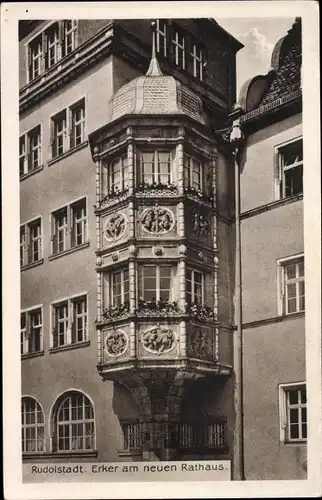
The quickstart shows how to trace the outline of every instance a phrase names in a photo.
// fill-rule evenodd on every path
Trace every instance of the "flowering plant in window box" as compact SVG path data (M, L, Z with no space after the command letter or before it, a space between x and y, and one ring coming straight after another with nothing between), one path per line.
M177 191L177 187L175 183L166 183L158 182L148 183L144 182L139 185L137 189L138 194L139 193L148 193L163 192L176 193Z
M152 315L156 315L160 314L162 315L173 314L173 313L177 314L181 313L177 301L168 301L152 299L151 301L146 301L141 297L138 304L138 310L139 314Z
M213 196L211 196L207 194L200 189L198 189L192 186L190 186L185 188L184 192L200 200L212 203L214 199Z
M128 314L129 310L129 302L124 302L124 303L116 305L111 305L103 311L103 318L106 319L115 319L119 318Z
M199 319L215 320L215 316L214 312L212 308L206 305L203 305L195 303L190 304L186 303L186 308L187 314L191 315Z
M110 200L117 199L123 196L126 196L129 190L127 187L123 189L119 189L116 185L116 187L111 189L106 196L102 199L101 204L102 206L110 201Z

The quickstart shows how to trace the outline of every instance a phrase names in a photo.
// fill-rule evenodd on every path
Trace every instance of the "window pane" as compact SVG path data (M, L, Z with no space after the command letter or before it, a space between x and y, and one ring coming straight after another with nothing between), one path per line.
M286 266L286 276L288 280L292 279L296 277L296 265L294 264L290 264Z
M298 424L291 424L290 427L290 438L293 439L298 439L299 437L299 429Z
M291 424L298 423L299 419L299 416L298 409L290 409L290 422Z
M289 402L291 405L296 404L298 404L299 394L298 395L298 390L292 390L290 391L289 392Z
M303 439L307 439L307 425L308 424L304 423L302 425L302 437Z
M300 394L301 392L301 403L304 404L307 402L306 395L306 389L301 389Z

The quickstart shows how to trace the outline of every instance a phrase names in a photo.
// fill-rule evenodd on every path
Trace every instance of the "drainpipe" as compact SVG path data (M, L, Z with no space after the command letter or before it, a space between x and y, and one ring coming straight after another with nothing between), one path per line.
M236 250L235 261L236 265L235 276L235 306L236 326L234 348L235 393L235 406L236 416L235 439L235 462L237 458L237 463L234 467L234 476L240 480L245 480L244 445L244 421L243 398L243 340L242 317L242 274L241 251L241 236L240 213L240 174L239 155L243 138L240 126L240 118L242 110L240 106L236 103L230 116L232 123L232 127L230 135L230 140L233 150L235 177L235 228Z

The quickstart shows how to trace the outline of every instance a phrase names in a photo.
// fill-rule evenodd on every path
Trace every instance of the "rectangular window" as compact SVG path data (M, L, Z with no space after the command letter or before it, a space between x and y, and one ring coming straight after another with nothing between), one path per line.
M21 353L22 355L35 353L43 351L43 336L42 313L42 308L36 308L33 310L26 311L21 313Z
M20 137L19 142L19 171L20 177L30 172L35 170L41 166L41 126L39 125L34 128Z
M87 326L87 296L81 296L74 298L65 300L52 306L53 320L53 341L52 343L53 347L61 347L67 345L71 345L86 341L88 337Z
M186 274L186 298L189 305L193 304L197 304L199 305L203 304L203 286L204 278L201 272L195 270L187 269Z
M188 155L184 155L184 182L186 188L192 188L198 190L202 189L202 166L201 162L194 158Z
M115 271L111 275L111 302L112 306L118 306L129 302L129 273L128 269L124 269Z
M112 193L116 193L125 191L128 187L128 165L127 156L122 156L114 159L111 163L109 169L109 190L110 194Z
M305 384L289 384L280 386L280 415L281 427L280 431L281 441L288 443L292 443L305 442L307 439L307 401L306 388Z
M85 99L81 99L79 102L61 111L51 118L51 129L52 137L51 141L52 153L52 158L59 157L69 150L81 144L85 141L85 117L86 119L85 110Z
M184 35L179 32L175 30L173 34L172 42L173 54L174 64L182 69L186 69L186 54L185 43L186 43Z
M192 60L192 73L194 77L201 81L203 80L203 76L204 56L204 52L202 48L198 45L193 43L192 47L192 51L190 52L190 56Z
M42 225L41 218L38 218L25 224L20 227L20 262L21 266L24 266L38 262L42 259Z
M166 151L157 150L149 152L142 152L140 158L140 172L141 182L148 185L157 184L168 185L171 181L172 154L171 151Z
M161 301L166 302L171 300L172 265L160 265L156 266L152 265L144 265L139 267L139 294L140 298L147 302Z
M28 48L28 77L30 81L38 77L41 73L42 68L43 50L43 38L41 34L35 38L29 43Z
M157 19L156 24L156 49L159 54L164 57L167 57L167 23L165 20L161 20Z
M83 198L52 213L52 234L51 238L52 244L52 254L54 255L82 245L88 241L87 226L87 207L86 198Z
M280 198L286 198L301 194L303 193L303 145L302 140L298 140L279 148L278 147L279 179L279 194Z
M46 31L47 45L47 56L45 60L45 65L46 69L48 69L59 61L61 52L59 33L59 23L55 23L49 27Z
M222 421L223 422L217 422L204 425L204 446L210 448L222 448L227 445L226 434L226 422Z
M123 439L122 450L131 452L132 451L136 451L140 450L141 446L140 424L137 422L129 422L127 423L122 423Z
M304 265L304 257L302 256L279 261L281 274L280 278L281 282L280 289L281 287L281 313L288 314L304 311L305 309L305 288Z
M31 81L39 76L56 64L60 60L75 50L78 44L77 30L78 28L76 20L62 20L51 24L32 40L28 44L27 48L28 62L28 81Z

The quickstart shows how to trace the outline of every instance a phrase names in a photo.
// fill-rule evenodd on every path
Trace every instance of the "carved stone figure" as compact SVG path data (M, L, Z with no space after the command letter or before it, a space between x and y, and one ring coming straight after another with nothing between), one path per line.
M171 329L167 327L158 326L143 333L142 338L143 347L149 352L159 354L163 353L168 352L174 347L175 343L175 334Z
M114 330L108 334L106 338L106 349L109 356L114 357L119 356L124 353L127 347L128 342L128 338L126 334L126 333L121 330Z
M173 228L174 224L174 215L169 209L161 207L155 207L144 210L144 211L141 217L141 221L142 227L146 232L153 234L164 234L168 232Z
M201 237L207 237L211 234L209 230L210 228L207 216L195 211L191 211L191 220L192 228L194 233L198 238Z
M192 333L191 331L190 340L191 350L193 355L199 358L211 358L212 353L211 338L206 330L196 329Z
M105 238L109 241L114 241L120 238L124 233L126 229L127 224L127 220L124 214L120 213L115 213L117 214L112 214L108 216L105 222L104 229L104 234Z

